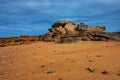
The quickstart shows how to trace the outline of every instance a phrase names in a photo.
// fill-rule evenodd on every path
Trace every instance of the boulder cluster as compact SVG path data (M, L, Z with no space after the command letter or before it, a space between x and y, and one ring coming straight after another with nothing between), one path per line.
M105 26L100 26L90 27L87 25L83 23L78 24L72 21L64 20L60 20L56 22L50 27L52 28L47 29L50 31L43 36L44 41L53 41L58 42L62 40L68 38L66 39L71 38L76 38L77 40L88 41L104 41L113 40L117 40L119 39L115 37L108 34L109 33L104 32L106 28Z
M87 25L83 23L78 24L72 21L64 20L60 20L58 21L57 21L53 24L52 24L51 28L48 29L49 32L45 34L37 36L32 36L22 35L18 37L12 37L0 38L0 46L2 47L11 45L14 46L12 45L26 44L38 41L48 41L46 42L51 41L65 43L65 42L69 42L72 43L70 42L80 41L78 40L83 41L120 41L120 32L116 32L112 33L108 32L104 32L106 28L105 26L100 26L90 27Z

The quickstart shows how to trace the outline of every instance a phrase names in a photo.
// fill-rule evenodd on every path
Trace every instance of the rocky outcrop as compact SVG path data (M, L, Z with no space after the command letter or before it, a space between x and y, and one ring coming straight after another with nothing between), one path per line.
M77 31L81 31L94 32L104 32L106 28L105 26L102 26L90 27L87 25L83 23L82 23L78 24L78 26L76 28Z
M12 45L11 46L23 44L27 44L32 43L38 41L42 41L42 37L40 36L21 36L19 37L10 37L4 38L0 38L0 47L8 46Z
M75 22L71 21L64 20L60 20L60 21L55 22L51 27L49 30L51 34L51 41L54 41L55 37L54 39L54 36L59 36L59 39L56 39L59 41L65 38L68 38L75 37L79 40L86 41L109 41L113 40L116 41L120 41L120 37L116 36L112 36L111 34L105 32L106 27L104 26L100 26L90 27L87 25L83 23L77 24ZM44 40L49 37L43 37L45 38ZM47 34L49 34L48 32Z
M2 47L12 45L12 46L22 44L27 44L32 43L38 41L51 41L63 43L70 42L72 43L78 41L120 41L120 32L113 32L115 33L109 32L110 33L106 32L105 31L106 27L104 26L100 26L90 27L87 25L83 23L77 24L75 22L66 20L61 20L56 22L51 26L52 27L48 29L49 32L43 35L37 36L32 36L22 35L18 37L14 37L0 38L0 46Z

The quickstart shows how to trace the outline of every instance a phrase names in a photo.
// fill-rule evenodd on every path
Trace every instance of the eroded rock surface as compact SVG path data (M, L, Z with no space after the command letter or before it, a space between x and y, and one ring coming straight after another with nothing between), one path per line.
M59 39L61 40L65 38L68 38L75 37L79 40L86 41L120 41L120 33L109 33L105 32L106 28L105 26L100 26L90 27L84 23L76 24L75 22L71 21L64 20L60 20L56 22L51 26L51 29L50 27L49 31L51 34L51 41L54 41L55 37L54 39L54 36L59 36L60 38L56 40L60 41L59 40ZM49 37L44 37L45 39ZM48 32L47 34L49 34Z
M11 45L14 46L12 45L26 44L38 41L52 41L57 42L67 40L71 42L73 42L70 40L76 41L76 40L80 41L78 40L85 41L120 41L120 32L105 32L106 27L104 26L99 26L91 27L87 25L84 23L80 23L78 24L72 21L66 20L60 20L58 21L57 21L53 24L52 24L51 28L48 29L49 32L45 34L38 36L32 36L22 35L18 37L14 37L0 38L0 46L2 47Z

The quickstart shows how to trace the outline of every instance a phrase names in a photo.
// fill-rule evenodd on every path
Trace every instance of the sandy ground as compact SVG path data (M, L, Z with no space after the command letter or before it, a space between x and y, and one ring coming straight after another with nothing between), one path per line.
M120 42L79 42L72 44L58 44L51 42L37 42L35 43L29 44L25 44L16 46L0 47L0 80L120 80L120 75L119 77L120 69ZM94 72L91 72L85 68L89 68L93 69Z

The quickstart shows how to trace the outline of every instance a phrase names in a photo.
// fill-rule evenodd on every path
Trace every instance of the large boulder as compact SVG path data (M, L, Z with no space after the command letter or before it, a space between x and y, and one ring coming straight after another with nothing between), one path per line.
M75 34L76 32L76 30L75 30L78 25L78 24L75 23L75 22L67 20L60 20L56 22L51 26L53 27L49 29L49 31L55 34L63 35L68 34Z
M67 24L71 24L72 25L77 26L77 24L75 22L67 20L60 20L56 22L52 25L52 28L57 28L61 26L62 27L63 27Z
M66 24L64 27L64 28L66 32L66 34L76 34L78 32L75 30L75 26L71 24Z

